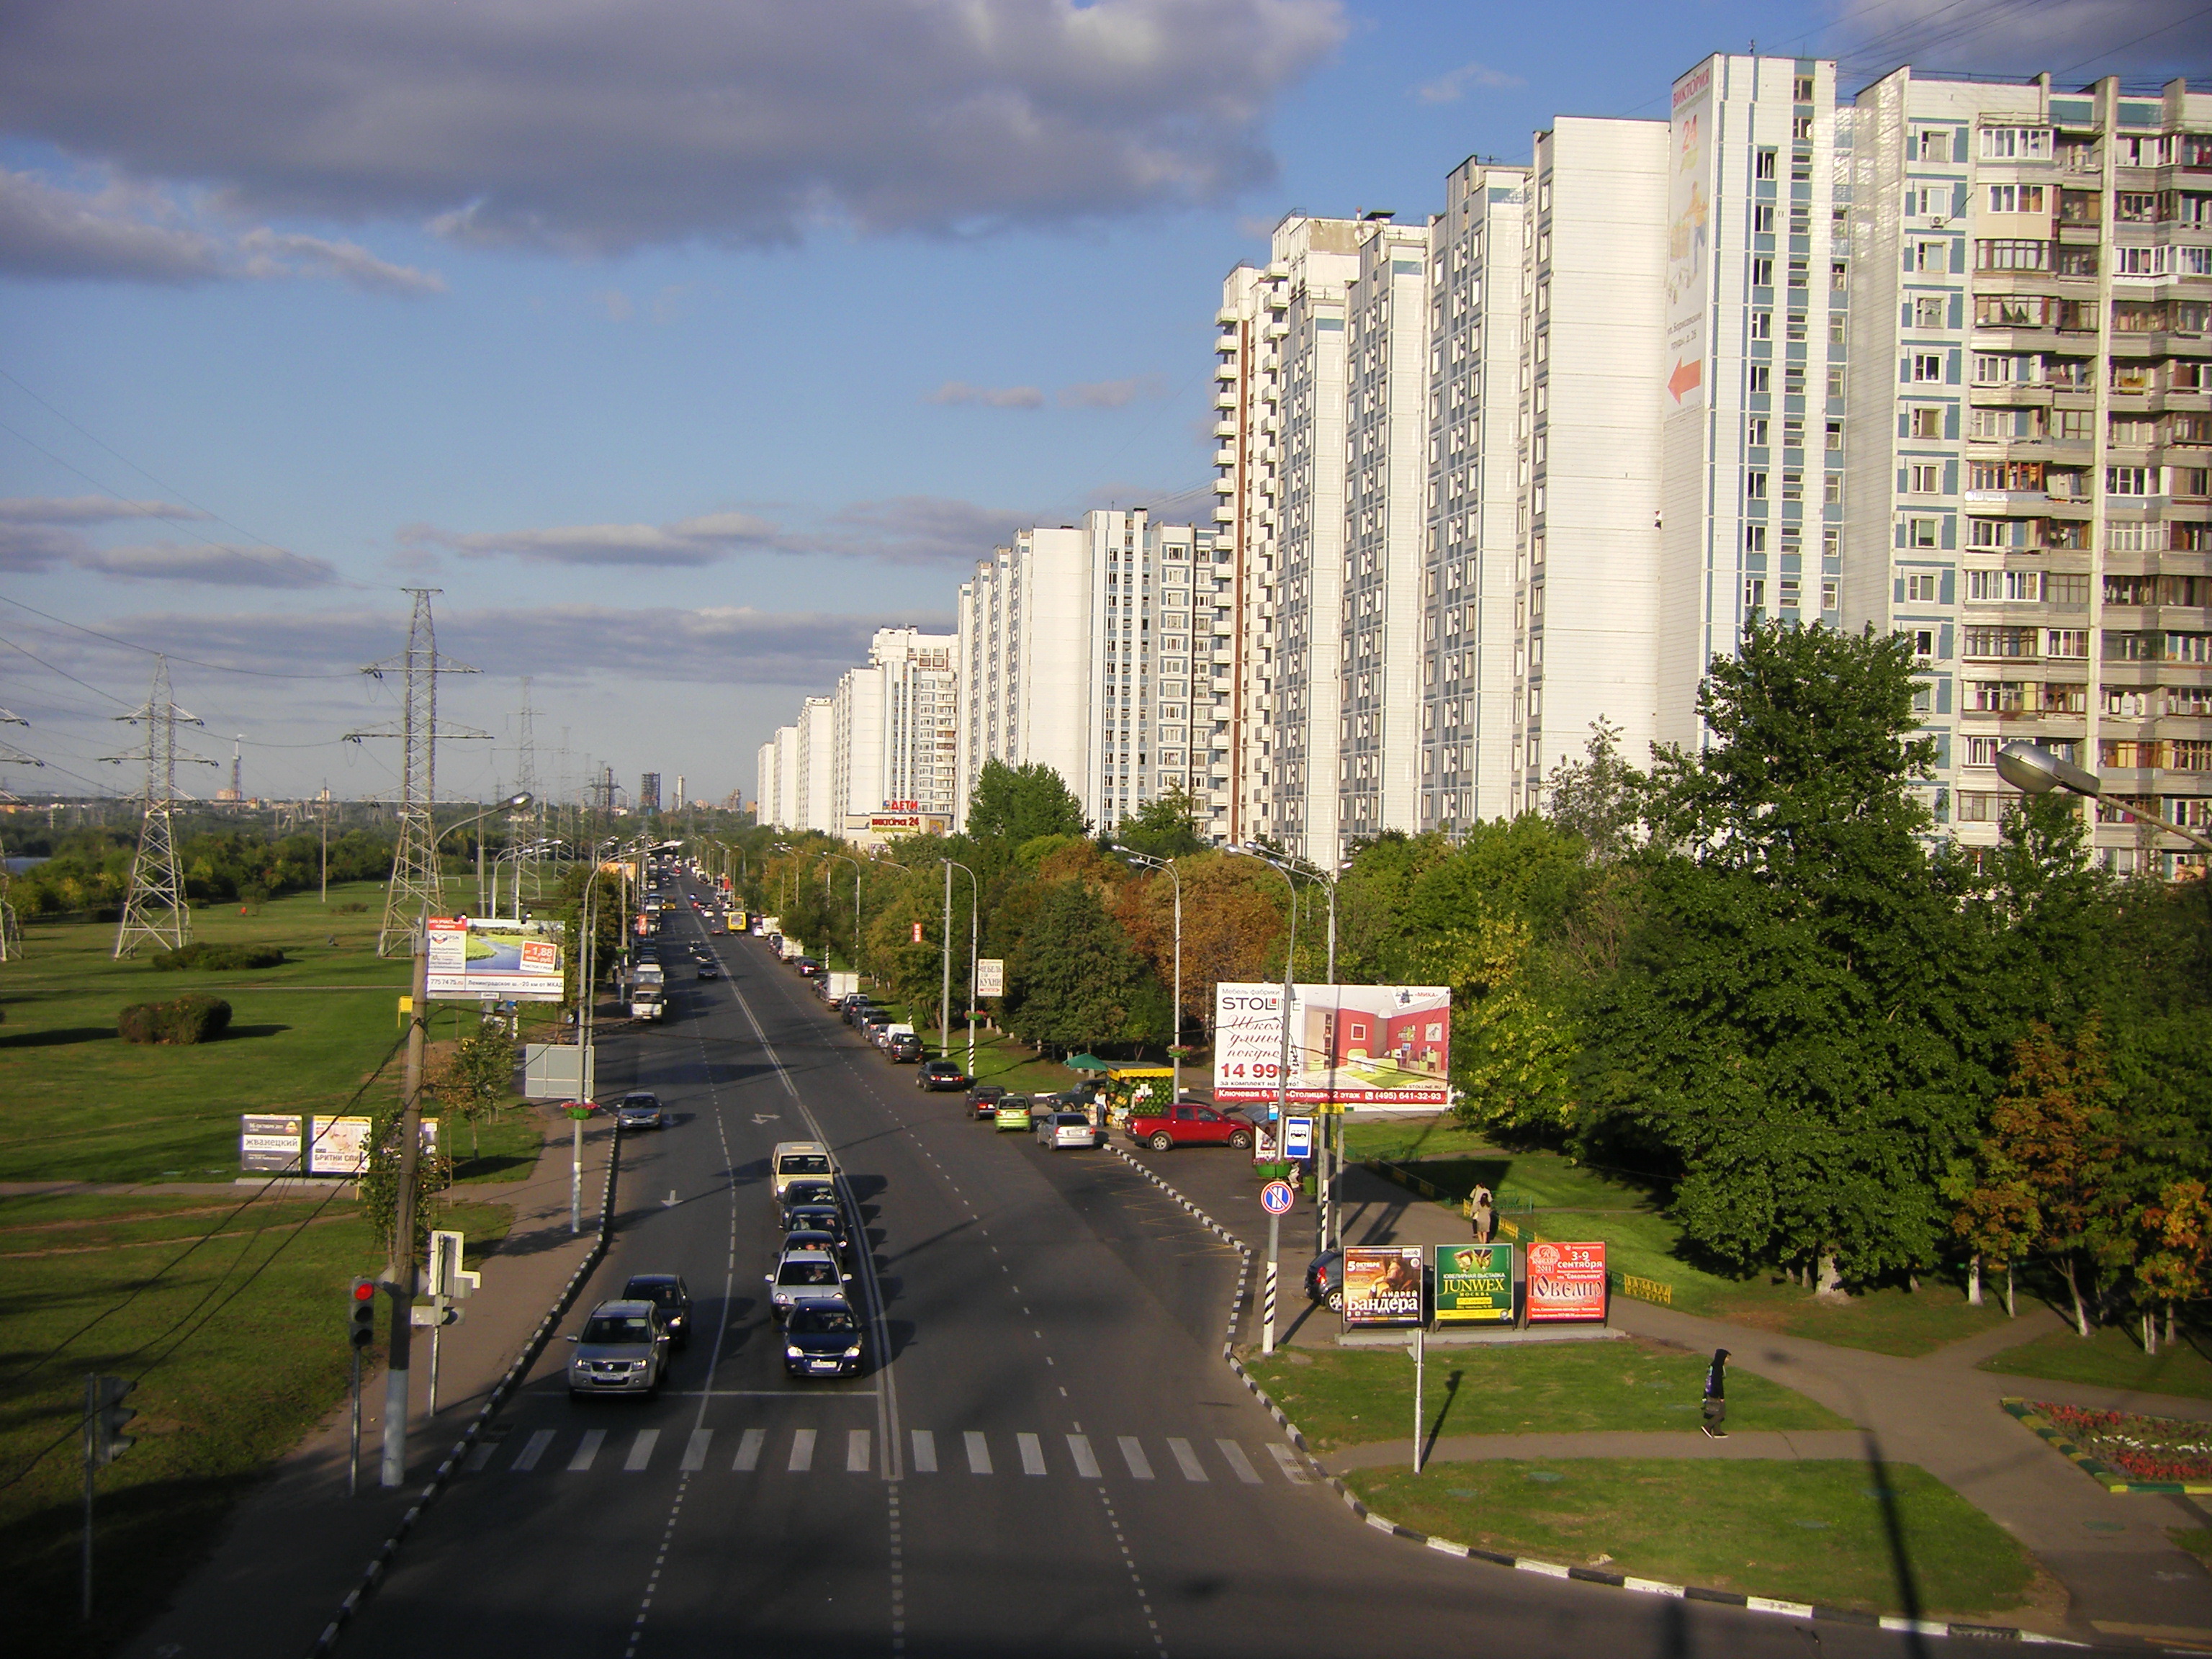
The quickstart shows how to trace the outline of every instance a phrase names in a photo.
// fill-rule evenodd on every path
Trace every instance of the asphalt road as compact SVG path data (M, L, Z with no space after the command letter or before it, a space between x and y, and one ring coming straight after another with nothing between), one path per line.
M673 1110L671 1127L625 1143L617 1242L570 1325L634 1272L680 1271L693 1291L697 1332L658 1401L569 1401L562 1378L569 1345L556 1341L471 1468L416 1528L392 1574L343 1638L348 1654L550 1659L663 1659L663 1656L1270 1656L1498 1651L1523 1656L1846 1655L1909 1650L1910 1639L1648 1597L1455 1561L1361 1526L1324 1485L1304 1480L1278 1431L1218 1358L1237 1258L1120 1161L1097 1152L1054 1152L963 1118L957 1097L927 1095L845 1027L755 939L713 939L727 977L696 982L674 966L702 930L686 908L663 928L672 984L667 1020L636 1033L637 1079ZM867 1374L839 1382L787 1380L762 1282L777 1243L767 1175L771 1145L818 1133L833 1146L872 1246L860 1279L872 1331Z

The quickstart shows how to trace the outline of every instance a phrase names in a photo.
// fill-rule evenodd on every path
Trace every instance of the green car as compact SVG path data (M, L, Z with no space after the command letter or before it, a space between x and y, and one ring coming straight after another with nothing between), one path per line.
M1008 1094L1000 1097L994 1115L994 1127L998 1131L1014 1130L1027 1132L1031 1127L1031 1099L1027 1095Z

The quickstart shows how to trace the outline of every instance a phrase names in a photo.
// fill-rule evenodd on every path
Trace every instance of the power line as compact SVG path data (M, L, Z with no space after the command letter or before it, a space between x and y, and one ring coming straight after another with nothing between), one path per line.
M73 630L149 655L167 654L171 660L216 672L260 678L301 680L344 680L351 676L331 673L295 673L249 669L198 660L173 652L165 653L56 616L1 593L0 601Z

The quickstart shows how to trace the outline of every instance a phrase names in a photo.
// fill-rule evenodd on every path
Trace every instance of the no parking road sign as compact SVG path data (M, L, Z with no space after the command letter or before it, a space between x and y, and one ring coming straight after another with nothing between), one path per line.
M1275 1180L1266 1183L1260 1198L1264 1209L1272 1216L1279 1216L1291 1210L1294 1200L1294 1190L1286 1181Z

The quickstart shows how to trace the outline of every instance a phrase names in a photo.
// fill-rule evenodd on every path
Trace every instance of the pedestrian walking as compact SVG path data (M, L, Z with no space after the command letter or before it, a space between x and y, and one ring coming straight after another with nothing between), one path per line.
M1469 1211L1474 1242L1479 1244L1486 1244L1491 1242L1495 1224L1495 1210L1493 1195L1486 1186L1477 1184L1470 1196Z
M1731 1351L1721 1348L1715 1350L1704 1384L1701 1429L1709 1438L1717 1439L1728 1437L1723 1426L1726 1414L1725 1389L1725 1367Z

